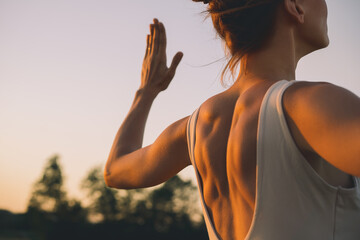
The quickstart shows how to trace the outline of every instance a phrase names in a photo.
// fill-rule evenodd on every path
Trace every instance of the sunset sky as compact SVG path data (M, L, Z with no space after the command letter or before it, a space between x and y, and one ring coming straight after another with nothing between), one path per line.
M78 186L91 167L105 163L116 132L128 111L135 92L140 82L140 71L145 48L145 40L149 24L155 16L166 25L168 37L168 60L179 50L184 52L184 57L178 69L177 74L167 91L160 94L153 104L146 127L144 145L149 144L171 123L190 114L204 101L211 96L224 90L219 81L219 75L225 62L222 43L216 36L209 19L204 20L205 5L187 0L39 0L0 0L0 208L18 212L25 211L32 185L39 177L47 160L55 154L59 154L65 177L66 187L70 197L83 198ZM298 64L297 80L326 81L345 87L360 96L360 0L328 0L330 47L306 57ZM192 169L188 167L181 175L192 178Z

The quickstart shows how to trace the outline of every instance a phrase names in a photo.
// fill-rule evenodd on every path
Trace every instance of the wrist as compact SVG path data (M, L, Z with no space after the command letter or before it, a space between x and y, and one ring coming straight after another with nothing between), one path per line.
M136 97L145 98L149 100L150 99L154 100L157 97L158 93L159 92L152 91L148 89L143 88L139 88L136 92Z
M134 100L132 106L132 110L133 108L137 108L139 107L146 111L149 111L152 104L156 97L156 94L153 93L148 91L144 91L143 89L138 89L135 94Z

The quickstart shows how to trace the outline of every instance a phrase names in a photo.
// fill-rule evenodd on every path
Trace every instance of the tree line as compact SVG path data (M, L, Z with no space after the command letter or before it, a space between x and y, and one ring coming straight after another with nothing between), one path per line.
M13 214L5 210L0 210L0 239L20 239L43 240L72 239L191 239L208 239L204 222L200 211L197 206L198 196L196 188L190 180L185 181L177 175L158 187L150 189L120 190L111 189L106 186L103 177L102 166L97 166L91 169L81 183L81 188L86 194L87 198L82 201L69 198L64 185L64 179L58 154L48 159L40 178L34 183L26 213L20 214Z

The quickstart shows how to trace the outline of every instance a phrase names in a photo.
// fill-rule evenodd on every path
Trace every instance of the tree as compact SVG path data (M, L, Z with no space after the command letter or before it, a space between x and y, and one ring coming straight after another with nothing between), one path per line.
M27 224L36 234L38 239L69 239L69 234L74 237L78 236L80 228L86 222L87 214L86 210L82 207L80 202L76 200L68 200L63 186L64 180L61 167L59 163L59 155L55 155L47 161L43 172L39 180L34 184L32 194L28 206L28 210L26 214Z
M81 187L83 189L87 192L87 195L90 200L89 208L93 218L99 220L99 216L103 221L113 221L119 219L119 215L120 211L118 205L118 198L117 191L113 189L107 187L104 180L101 166L97 166L90 170L88 174L82 182Z
M69 200L63 185L64 180L59 158L56 154L48 160L41 176L34 184L31 198L28 206L28 210L24 217L24 229L28 229L35 239L51 239L55 240L62 239L110 239L128 238L129 234L135 239L182 239L187 238L206 239L205 224L193 224L194 216L201 216L198 208L198 204L194 204L197 199L196 188L191 181L185 181L176 176L165 183L156 187L148 189L124 190L115 190L107 187L103 178L102 166L98 166L91 169L83 180L81 186L87 192L89 203L87 208L83 208L81 202L76 200ZM93 221L95 216L99 222L95 223L86 222L89 211Z
M61 167L58 161L59 155L55 155L49 159L46 165L41 178L34 184L33 189L32 195L29 202L28 208L33 209L50 212L55 212L62 206L66 203L66 193L63 186L63 177Z
M153 215L151 220L153 223L154 228L161 232L168 231L173 228L190 228L194 220L200 220L201 216L196 204L197 199L196 188L190 180L186 181L183 180L177 175L172 178L163 184L160 188L156 189L150 194L149 198Z

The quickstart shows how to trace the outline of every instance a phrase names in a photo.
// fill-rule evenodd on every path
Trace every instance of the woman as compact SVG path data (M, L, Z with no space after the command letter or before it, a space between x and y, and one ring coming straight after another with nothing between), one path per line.
M149 146L141 148L145 123L152 103L157 95L169 85L182 58L182 52L176 54L170 67L166 68L166 39L164 25L155 19L147 39L148 44L142 70L142 81L130 111L118 131L105 168L105 181L109 187L129 189L153 186L165 181L192 163L196 173L208 232L211 239L360 239L360 122L360 99L351 92L328 83L318 82L294 82L297 63L303 56L329 45L327 30L327 8L325 0L205 0L215 28L225 42L231 58L227 67L232 73L240 63L240 73L234 84L227 90L205 101L190 117L186 117L172 124Z

